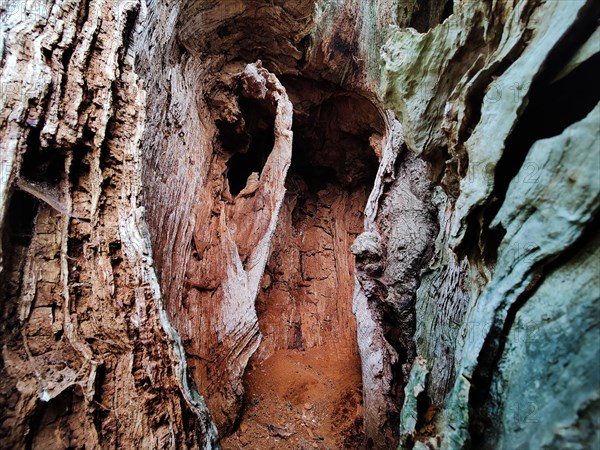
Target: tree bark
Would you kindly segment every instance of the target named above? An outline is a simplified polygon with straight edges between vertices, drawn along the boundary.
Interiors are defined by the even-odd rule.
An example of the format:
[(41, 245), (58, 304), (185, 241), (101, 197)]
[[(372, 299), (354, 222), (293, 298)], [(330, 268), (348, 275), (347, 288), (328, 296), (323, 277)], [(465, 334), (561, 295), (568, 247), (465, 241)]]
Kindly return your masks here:
[(592, 423), (598, 412), (598, 257), (597, 213), (600, 203), (598, 171), (598, 6), (594, 1), (362, 1), (296, 0), (290, 1), (26, 0), (2, 2), (0, 147), (1, 309), (0, 447), (5, 448), (219, 448), (219, 440), (236, 430), (244, 398), (243, 381), (249, 361), (261, 362), (281, 348), (303, 350), (330, 344), (361, 360), (365, 448), (442, 449), (591, 448), (600, 444)]
[(107, 448), (196, 448), (217, 445), (216, 431), (202, 398), (188, 382), (184, 349), (166, 314), (153, 265), (150, 242), (141, 199), (140, 155), (139, 144), (144, 124), (145, 95), (133, 70), (131, 38), (139, 11), (138, 2), (70, 1), (54, 3), (12, 3), (3, 11), (2, 122), (1, 136), (2, 178), (0, 185), (0, 208), (2, 220), (2, 361), (0, 442), (3, 448)]

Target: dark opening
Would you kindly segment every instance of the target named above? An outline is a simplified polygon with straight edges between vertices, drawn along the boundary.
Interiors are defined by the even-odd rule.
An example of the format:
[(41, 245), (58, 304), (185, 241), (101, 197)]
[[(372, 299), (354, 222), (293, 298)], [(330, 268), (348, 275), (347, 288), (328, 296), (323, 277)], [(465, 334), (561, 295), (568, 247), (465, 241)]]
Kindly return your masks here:
[(441, 22), (442, 22), (450, 16), (453, 12), (453, 0), (448, 0), (450, 1), (447, 1), (444, 7), (443, 14), (442, 12)]
[(224, 150), (234, 154), (227, 163), (227, 177), (230, 193), (235, 196), (239, 194), (246, 185), (248, 177), (254, 172), (260, 174), (274, 145), (274, 116), (256, 100), (242, 98), (239, 102), (243, 117), (243, 124), (235, 126), (220, 126), (220, 135)]
[(37, 212), (38, 202), (34, 197), (20, 190), (15, 190), (12, 195), (7, 216), (7, 225), (6, 229), (10, 239), (10, 243), (28, 246), (32, 238), (33, 224), (35, 216)]
[(296, 178), (303, 180), (311, 194), (315, 194), (330, 184), (339, 185), (343, 190), (351, 191), (363, 185), (370, 185), (374, 180), (379, 164), (377, 157), (370, 147), (370, 139), (374, 134), (382, 133), (381, 120), (377, 111), (369, 101), (357, 95), (345, 93), (332, 93), (330, 97), (321, 104), (306, 105), (306, 101), (300, 100), (301, 92), (286, 84), (286, 88), (295, 106), (293, 128), (294, 136), (292, 158), (288, 179), (292, 184)]
[[(363, 229), (364, 209), (378, 169), (377, 149), (386, 128), (379, 110), (365, 97), (342, 90), (338, 86), (301, 77), (279, 76), (294, 106), (292, 162), (286, 180), (286, 192), (262, 285), (256, 301), (256, 310), (263, 339), (244, 377), (246, 399), (242, 422), (246, 424), (272, 420), (274, 415), (287, 423), (298, 419), (303, 409), (313, 411), (317, 408), (337, 425), (335, 431), (315, 426), (323, 448), (363, 448), (365, 439), (360, 404), (363, 400), (356, 328), (352, 313), (353, 259), (348, 246)], [(249, 425), (255, 436), (274, 445), (273, 432)], [(283, 392), (288, 406), (283, 408), (280, 401), (271, 392)], [(301, 443), (310, 438), (306, 431), (297, 431)]]
[(575, 69), (567, 76), (553, 83), (543, 86), (536, 85), (531, 91), (529, 102), (511, 138), (510, 144), (515, 145), (521, 144), (522, 148), (529, 148), (535, 141), (559, 135), (570, 125), (583, 119), (591, 112), (600, 99), (600, 86), (592, 80), (597, 80), (600, 75), (600, 54), (596, 54), (587, 61)]
[(453, 13), (453, 0), (449, 0), (445, 2), (432, 1), (428, 0), (419, 2), (416, 10), (410, 19), (409, 26), (422, 33), (424, 33), (435, 26), (441, 23)]
[(42, 148), (40, 139), (41, 123), (36, 127), (30, 128), (27, 140), (27, 150), (24, 155), (20, 173), (27, 179), (32, 181), (45, 182), (52, 184), (57, 184), (62, 178), (64, 172), (65, 156), (58, 151)]
[(68, 419), (68, 414), (77, 409), (78, 405), (82, 403), (82, 395), (80, 391), (77, 387), (70, 387), (60, 393), (57, 397), (53, 398), (47, 402), (38, 401), (35, 407), (35, 411), (29, 419), (29, 432), (25, 439), (25, 449), (32, 449), (45, 447), (44, 434), (39, 434), (40, 430), (44, 430), (51, 429), (57, 436), (59, 432), (72, 434), (73, 430)]
[[(26, 253), (32, 239), (34, 220), (38, 210), (38, 201), (26, 193), (15, 189), (11, 197), (6, 217), (6, 223), (2, 237), (3, 250), (4, 254), (3, 261), (3, 270), (0, 274), (0, 315), (3, 319), (2, 330), (17, 334), (19, 329), (13, 322), (17, 320), (17, 298), (21, 285), (19, 276), (25, 263)], [(15, 336), (13, 342), (18, 342), (19, 337)]]

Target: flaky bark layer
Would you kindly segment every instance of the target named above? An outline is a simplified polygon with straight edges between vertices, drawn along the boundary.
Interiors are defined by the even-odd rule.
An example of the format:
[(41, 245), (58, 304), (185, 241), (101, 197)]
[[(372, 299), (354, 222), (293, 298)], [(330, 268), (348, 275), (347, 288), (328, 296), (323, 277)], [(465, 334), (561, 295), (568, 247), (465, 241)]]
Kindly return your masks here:
[(2, 221), (2, 339), (0, 447), (7, 448), (108, 448), (196, 448), (212, 446), (218, 438), (203, 400), (188, 384), (183, 347), (164, 310), (153, 264), (141, 195), (139, 142), (145, 122), (145, 95), (134, 72), (130, 38), (139, 12), (138, 2), (70, 1), (53, 3), (19, 4), (3, 13), (4, 28), (2, 78), (1, 146), (2, 176), (0, 187), (0, 206)]

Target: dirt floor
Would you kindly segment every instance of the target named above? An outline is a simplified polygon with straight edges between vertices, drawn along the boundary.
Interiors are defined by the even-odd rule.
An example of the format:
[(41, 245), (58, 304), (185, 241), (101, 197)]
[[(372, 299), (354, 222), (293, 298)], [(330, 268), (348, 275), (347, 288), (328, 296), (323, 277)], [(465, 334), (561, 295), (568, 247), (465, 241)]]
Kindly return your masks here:
[(252, 450), (283, 449), (363, 449), (361, 376), (358, 356), (342, 349), (331, 347), (317, 347), (306, 351), (292, 350), (282, 350), (275, 353), (260, 366), (250, 368), (245, 378), (246, 394), (246, 404), (237, 432), (221, 441), (223, 450), (245, 449)]

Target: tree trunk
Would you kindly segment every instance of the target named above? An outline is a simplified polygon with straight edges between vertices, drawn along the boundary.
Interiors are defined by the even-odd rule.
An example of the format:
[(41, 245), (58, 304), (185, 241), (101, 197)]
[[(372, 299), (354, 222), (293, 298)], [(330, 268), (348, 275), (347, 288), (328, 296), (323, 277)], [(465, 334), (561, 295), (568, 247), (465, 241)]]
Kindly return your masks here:
[[(600, 7), (594, 1), (424, 1), (234, 0), (229, 1), (90, 0), (17, 0), (0, 3), (2, 35), (0, 170), (2, 356), (0, 390), (0, 448), (220, 448), (292, 448), (463, 449), (590, 448), (600, 445), (593, 424), (599, 408), (597, 357), (599, 298), (597, 213), (600, 203), (599, 153), (598, 22)], [(321, 372), (313, 392), (300, 375), (277, 380), (276, 367), (286, 358), (311, 358), (316, 355), (336, 370)], [(299, 403), (307, 414), (332, 424), (321, 440), (299, 422)], [(283, 408), (274, 414), (267, 399), (252, 396), (269, 385)]]

